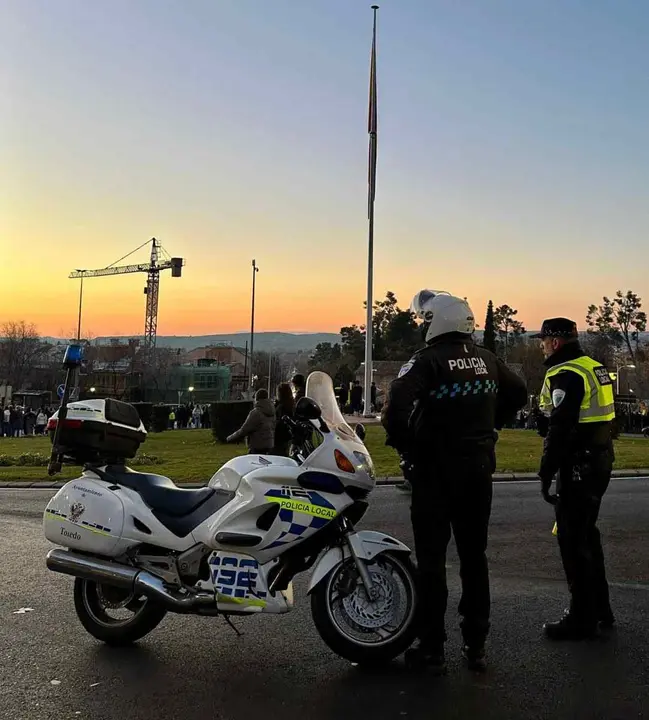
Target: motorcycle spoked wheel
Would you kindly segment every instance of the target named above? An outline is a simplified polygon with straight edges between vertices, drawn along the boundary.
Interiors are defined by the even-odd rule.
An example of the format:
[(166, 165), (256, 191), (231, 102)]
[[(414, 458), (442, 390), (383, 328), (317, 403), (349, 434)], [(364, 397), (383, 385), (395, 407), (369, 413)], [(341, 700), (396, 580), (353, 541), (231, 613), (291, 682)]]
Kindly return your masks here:
[(315, 626), (325, 643), (338, 655), (354, 663), (373, 665), (388, 662), (404, 652), (411, 646), (416, 636), (416, 627), (415, 623), (417, 598), (414, 567), (408, 557), (402, 554), (382, 553), (366, 564), (377, 591), (375, 600), (370, 600), (361, 581), (353, 559), (349, 558), (335, 567), (311, 593), (311, 609)]
[(74, 587), (74, 602), (77, 615), (85, 629), (95, 638), (107, 644), (116, 646), (127, 645), (137, 641), (153, 630), (162, 620), (166, 614), (165, 609), (144, 596), (137, 596), (126, 590), (76, 577)]

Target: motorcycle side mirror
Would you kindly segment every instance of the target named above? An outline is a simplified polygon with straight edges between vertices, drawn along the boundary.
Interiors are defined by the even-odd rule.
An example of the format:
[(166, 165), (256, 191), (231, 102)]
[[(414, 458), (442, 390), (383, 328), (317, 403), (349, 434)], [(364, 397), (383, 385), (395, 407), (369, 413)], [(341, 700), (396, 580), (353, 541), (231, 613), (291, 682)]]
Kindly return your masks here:
[(355, 425), (354, 430), (355, 433), (361, 441), (365, 441), (364, 440), (366, 436), (366, 430), (365, 426), (359, 423)]
[(295, 407), (295, 417), (304, 420), (316, 420), (321, 418), (322, 414), (321, 408), (319, 406), (313, 399), (306, 397), (302, 397), (297, 403)]

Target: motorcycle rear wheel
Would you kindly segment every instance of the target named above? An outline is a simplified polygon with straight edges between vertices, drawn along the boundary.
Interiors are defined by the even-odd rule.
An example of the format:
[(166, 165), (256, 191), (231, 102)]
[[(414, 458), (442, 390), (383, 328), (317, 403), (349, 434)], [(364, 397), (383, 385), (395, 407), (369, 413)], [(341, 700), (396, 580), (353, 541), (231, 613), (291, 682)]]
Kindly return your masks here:
[[(74, 602), (77, 615), (86, 631), (97, 639), (109, 645), (116, 646), (129, 645), (141, 639), (154, 629), (162, 620), (166, 614), (166, 610), (149, 599), (142, 596), (138, 597), (121, 589), (76, 577), (74, 587)], [(109, 611), (123, 610), (127, 617), (122, 619), (112, 617)]]
[(332, 651), (355, 664), (374, 665), (388, 662), (405, 652), (412, 644), (416, 637), (416, 627), (415, 622), (417, 597), (413, 565), (406, 555), (394, 553), (382, 553), (368, 563), (368, 570), (379, 594), (376, 600), (370, 601), (358, 575), (353, 558), (349, 558), (335, 567), (313, 590), (311, 596), (311, 606), (313, 621), (321, 637)]

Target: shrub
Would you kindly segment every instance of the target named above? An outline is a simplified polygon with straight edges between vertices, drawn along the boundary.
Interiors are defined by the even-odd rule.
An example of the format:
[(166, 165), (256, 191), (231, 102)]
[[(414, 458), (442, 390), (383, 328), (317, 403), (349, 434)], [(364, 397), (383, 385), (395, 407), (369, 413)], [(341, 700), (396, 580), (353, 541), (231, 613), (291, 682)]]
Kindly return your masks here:
[(151, 427), (153, 419), (153, 409), (154, 407), (152, 403), (140, 402), (134, 402), (130, 404), (132, 404), (136, 409), (141, 420), (145, 427), (148, 432)]
[(248, 400), (243, 400), (239, 401), (224, 401), (210, 404), (210, 410), (212, 433), (215, 439), (221, 442), (226, 442), (227, 437), (240, 428), (247, 416), (253, 407), (253, 402)]
[(16, 465), (28, 467), (42, 467), (47, 466), (50, 460), (50, 457), (39, 453), (24, 453), (16, 458)]
[(140, 466), (153, 465), (159, 465), (164, 464), (164, 459), (154, 455), (142, 454), (138, 454), (131, 462), (131, 464)]
[(162, 432), (168, 429), (170, 409), (168, 406), (162, 405), (157, 405), (152, 407), (152, 415), (151, 430), (154, 432)]
[(40, 453), (24, 453), (18, 456), (12, 456), (4, 454), (0, 455), (0, 467), (22, 466), (23, 467), (44, 467), (48, 465), (50, 459), (50, 455), (44, 455)]

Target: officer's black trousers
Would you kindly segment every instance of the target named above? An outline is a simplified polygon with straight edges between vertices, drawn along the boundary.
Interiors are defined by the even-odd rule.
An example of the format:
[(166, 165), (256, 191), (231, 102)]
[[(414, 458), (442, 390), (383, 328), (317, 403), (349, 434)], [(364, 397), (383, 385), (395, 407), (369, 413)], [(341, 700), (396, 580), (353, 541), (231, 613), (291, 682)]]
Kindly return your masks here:
[(609, 589), (606, 577), (605, 565), (599, 530), (596, 526), (602, 499), (610, 480), (610, 469), (604, 468), (598, 471), (583, 473), (582, 479), (576, 483), (569, 480), (561, 483), (559, 500), (556, 506), (557, 533), (563, 566), (571, 594), (570, 613), (574, 620), (586, 626), (593, 626), (610, 611)]
[(444, 467), (415, 466), (411, 476), (412, 492), (411, 514), (418, 568), (419, 594), (419, 636), (422, 643), (436, 648), (446, 641), (445, 622), (448, 594), (446, 579), (446, 553), (452, 529), (459, 557), (462, 591), (459, 612), (463, 618), (461, 625), (465, 643), (476, 648), (483, 647), (490, 625), (490, 594), (488, 564), (486, 553), (492, 497), (492, 458), (485, 456), (448, 464)]

